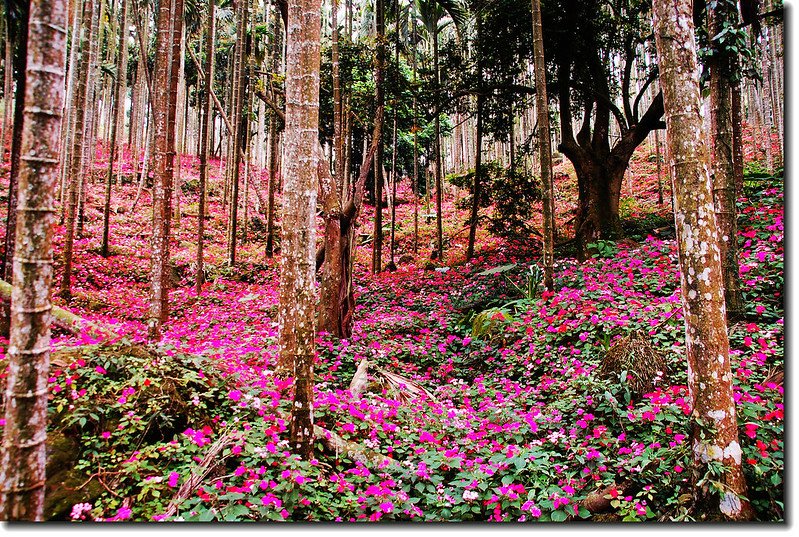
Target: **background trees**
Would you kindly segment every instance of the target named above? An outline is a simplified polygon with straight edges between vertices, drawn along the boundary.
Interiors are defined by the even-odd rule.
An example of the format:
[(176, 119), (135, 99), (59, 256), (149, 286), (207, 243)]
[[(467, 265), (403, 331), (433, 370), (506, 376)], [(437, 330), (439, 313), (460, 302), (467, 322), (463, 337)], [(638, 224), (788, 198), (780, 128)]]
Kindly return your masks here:
[[(667, 76), (655, 52), (651, 2), (640, 0), (599, 1), (547, 0), (451, 1), (368, 0), (290, 5), (285, 0), (191, 1), (110, 0), (72, 3), (60, 158), (56, 272), (61, 280), (57, 304), (103, 308), (91, 292), (102, 286), (114, 290), (119, 265), (134, 258), (150, 268), (136, 274), (134, 295), (148, 304), (118, 312), (127, 322), (146, 315), (151, 339), (156, 340), (214, 300), (225, 278), (247, 285), (281, 280), (280, 353), (275, 373), (278, 385), (295, 378), (297, 403), (291, 429), (295, 450), (311, 456), (314, 335), (333, 345), (351, 343), (355, 317), (375, 309), (368, 292), (384, 281), (400, 285), (416, 266), (445, 281), (455, 273), (483, 278), (476, 268), (498, 243), (526, 262), (543, 264), (547, 299), (575, 282), (556, 275), (555, 254), (563, 258), (611, 255), (636, 204), (632, 161), (663, 158), (656, 133), (677, 105), (665, 106), (660, 90)], [(686, 273), (685, 299), (710, 299), (685, 305), (689, 323), (709, 322), (689, 334), (692, 381), (704, 374), (725, 379), (729, 370), (711, 370), (702, 351), (726, 356), (716, 285), (704, 287), (716, 268), (704, 265), (716, 239), (705, 229), (697, 240), (687, 240), (685, 226), (709, 225), (712, 211), (721, 232), (723, 287), (730, 319), (752, 320), (760, 310), (740, 290), (735, 207), (743, 187), (741, 149), (746, 149), (751, 169), (773, 171), (781, 166), (782, 100), (780, 9), (776, 3), (696, 2), (690, 15), (698, 28), (699, 59), (687, 68), (703, 73), (688, 91), (671, 89), (674, 95), (691, 94), (691, 107), (704, 106), (711, 120), (691, 134), (712, 148), (713, 209), (698, 170), (679, 170), (678, 185), (665, 191), (658, 171), (658, 225), (638, 222), (643, 232), (672, 233), (664, 197), (673, 193)], [(26, 54), (27, 2), (4, 5), (3, 139), (11, 157), (5, 208), (26, 200), (20, 186), (27, 157), (22, 148), (27, 72), (18, 63)], [(695, 389), (699, 414), (729, 417), (726, 384), (709, 397)], [(9, 210), (3, 242), (7, 276), (16, 247), (15, 210)], [(503, 323), (537, 295), (537, 273), (531, 267), (524, 300), (502, 310)], [(86, 272), (86, 260), (100, 254), (107, 279)], [(733, 424), (724, 423), (722, 444), (734, 454)], [(361, 270), (369, 253), (371, 272), (400, 269), (393, 275), (369, 276)], [(552, 164), (559, 166), (561, 191), (553, 192)], [(722, 493), (724, 510), (736, 511), (735, 499)], [(464, 344), (455, 351), (471, 360), (474, 347)], [(384, 236), (390, 235), (390, 262), (384, 264)], [(190, 304), (183, 297), (188, 277), (194, 285)], [(773, 295), (780, 297), (781, 274), (774, 275)], [(709, 458), (719, 443), (699, 446)], [(413, 204), (413, 237), (409, 231), (408, 204)], [(741, 493), (740, 480), (722, 486)], [(726, 458), (708, 467), (734, 466)], [(311, 18), (299, 26), (299, 9)], [(464, 319), (478, 311), (465, 305)], [(370, 307), (356, 310), (356, 297)], [(237, 304), (246, 311), (250, 295)], [(39, 322), (26, 320), (39, 333)]]

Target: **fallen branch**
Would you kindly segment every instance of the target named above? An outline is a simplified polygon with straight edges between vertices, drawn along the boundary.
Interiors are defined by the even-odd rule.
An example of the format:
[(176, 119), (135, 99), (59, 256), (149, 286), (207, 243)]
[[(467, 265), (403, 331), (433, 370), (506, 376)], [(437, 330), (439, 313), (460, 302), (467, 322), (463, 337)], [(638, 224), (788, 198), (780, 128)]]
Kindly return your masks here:
[(165, 519), (175, 515), (180, 504), (190, 497), (199, 485), (210, 472), (213, 466), (223, 461), (226, 457), (218, 458), (220, 452), (235, 440), (235, 436), (226, 431), (212, 444), (200, 463), (197, 470), (193, 470), (188, 479), (185, 480), (163, 514), (159, 518)]
[[(97, 335), (107, 338), (118, 338), (119, 334), (101, 325), (86, 320), (64, 309), (54, 305), (51, 310), (52, 319), (54, 325), (72, 334), (77, 335), (86, 332), (91, 332)], [(0, 299), (11, 302), (12, 285), (0, 279)]]

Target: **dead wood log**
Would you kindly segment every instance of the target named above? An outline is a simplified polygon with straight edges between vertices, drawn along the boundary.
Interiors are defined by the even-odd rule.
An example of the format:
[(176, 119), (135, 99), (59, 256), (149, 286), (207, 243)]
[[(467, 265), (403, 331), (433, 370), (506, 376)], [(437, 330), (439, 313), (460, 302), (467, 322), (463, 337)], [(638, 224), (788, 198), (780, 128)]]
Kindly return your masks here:
[[(104, 326), (86, 320), (65, 309), (53, 305), (51, 312), (54, 325), (72, 334), (76, 335), (87, 332), (110, 339), (120, 337), (117, 333)], [(0, 279), (0, 298), (4, 302), (11, 302), (12, 285)]]

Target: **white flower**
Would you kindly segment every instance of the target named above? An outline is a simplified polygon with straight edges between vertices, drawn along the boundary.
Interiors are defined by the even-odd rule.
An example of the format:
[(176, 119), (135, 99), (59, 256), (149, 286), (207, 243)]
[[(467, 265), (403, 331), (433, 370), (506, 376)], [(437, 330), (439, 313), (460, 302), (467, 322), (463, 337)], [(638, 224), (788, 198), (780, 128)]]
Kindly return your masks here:
[(463, 493), (463, 500), (467, 502), (477, 499), (479, 495), (476, 491), (472, 490), (465, 490)]

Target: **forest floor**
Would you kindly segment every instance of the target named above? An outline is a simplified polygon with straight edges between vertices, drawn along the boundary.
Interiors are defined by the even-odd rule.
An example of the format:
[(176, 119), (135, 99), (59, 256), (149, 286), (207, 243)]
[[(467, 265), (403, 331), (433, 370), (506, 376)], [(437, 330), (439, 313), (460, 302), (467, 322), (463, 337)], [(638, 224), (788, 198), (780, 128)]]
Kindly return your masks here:
[[(318, 448), (318, 459), (300, 462), (286, 450), (287, 383), (272, 376), (277, 350), (278, 262), (264, 257), (264, 221), (250, 193), (248, 237), (240, 242), (236, 267), (225, 265), (225, 226), (218, 162), (214, 163), (206, 244), (207, 282), (198, 298), (193, 289), (196, 222), (196, 158), (182, 158), (182, 216), (174, 221), (171, 311), (158, 347), (145, 342), (149, 260), (150, 197), (146, 191), (134, 211), (135, 180), (114, 188), (110, 258), (100, 257), (104, 155), (98, 150), (95, 183), (89, 183), (84, 235), (75, 242), (72, 312), (121, 335), (111, 343), (87, 329), (78, 337), (55, 331), (51, 379), (48, 518), (81, 520), (543, 520), (682, 520), (690, 518), (689, 396), (687, 392), (677, 259), (667, 183), (664, 206), (657, 203), (656, 159), (645, 146), (636, 155), (623, 191), (622, 210), (627, 238), (618, 244), (599, 243), (595, 257), (579, 265), (564, 249), (557, 260), (554, 293), (541, 293), (534, 266), (539, 256), (539, 241), (507, 241), (479, 233), (476, 258), (465, 262), (466, 213), (456, 208), (457, 191), (448, 191), (445, 200), (446, 255), (442, 263), (429, 261), (435, 223), (422, 220), (418, 254), (392, 272), (369, 275), (370, 246), (359, 246), (355, 274), (357, 304), (352, 338), (336, 341), (321, 334), (316, 368), (315, 424), (345, 440), (343, 451)], [(739, 243), (746, 317), (730, 326), (731, 357), (749, 495), (761, 521), (783, 519), (783, 181), (764, 172), (750, 154), (747, 179), (739, 205)], [(559, 168), (556, 200), (561, 236), (566, 237), (576, 195), (573, 174), (565, 164)], [(413, 205), (407, 184), (399, 191), (397, 259), (413, 250)], [(371, 381), (361, 395), (347, 390), (361, 360), (369, 360)], [(370, 230), (373, 207), (365, 206), (360, 231)], [(61, 250), (65, 226), (56, 227), (56, 256)], [(2, 172), (2, 192), (7, 192), (7, 163)], [(124, 160), (123, 175), (130, 179), (130, 161)], [(8, 341), (0, 338), (0, 363)]]

